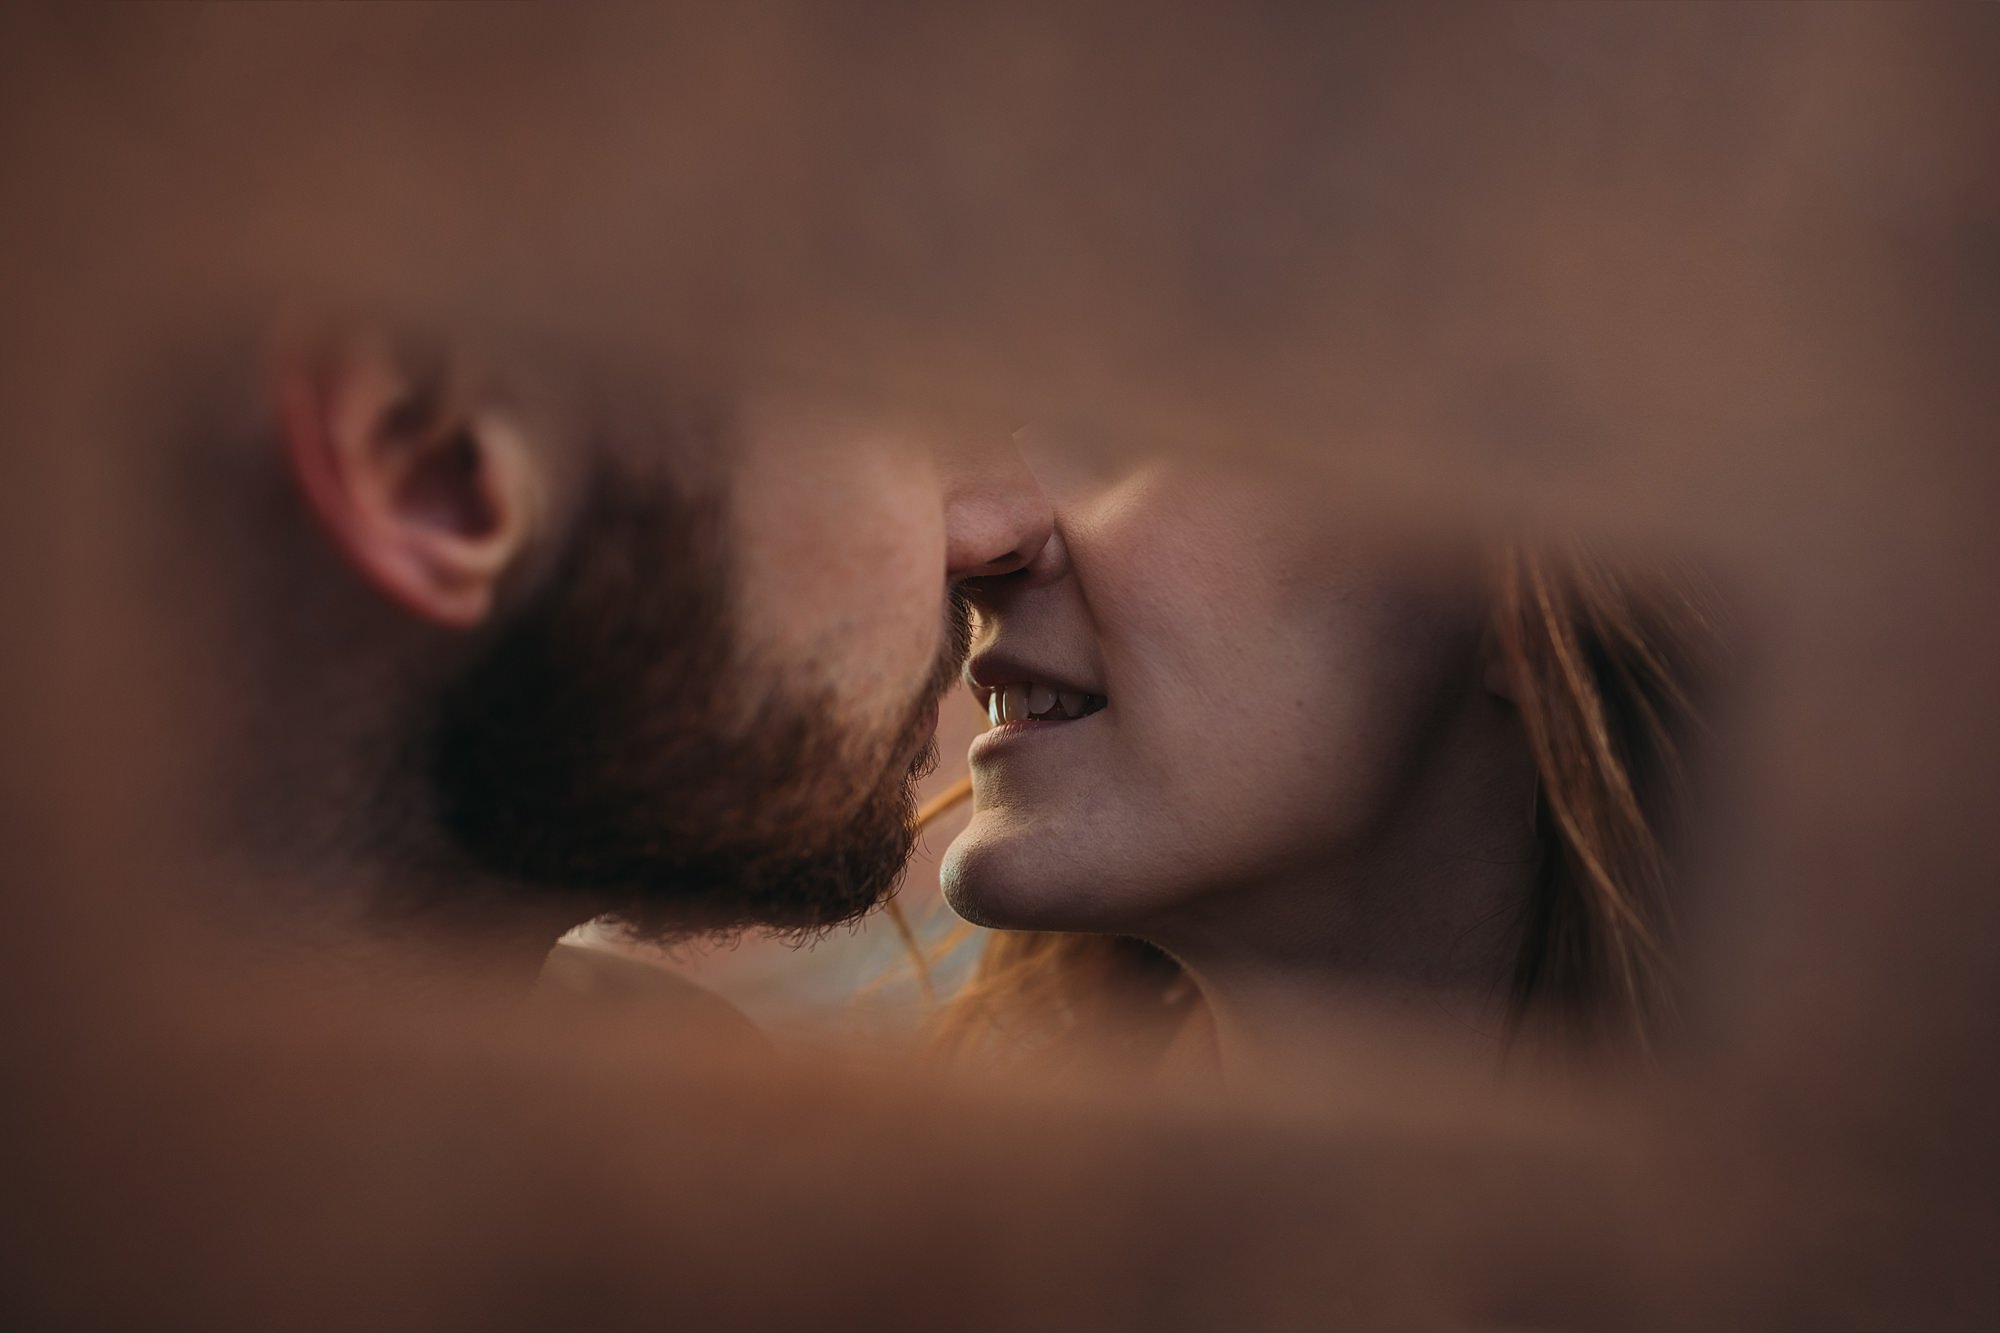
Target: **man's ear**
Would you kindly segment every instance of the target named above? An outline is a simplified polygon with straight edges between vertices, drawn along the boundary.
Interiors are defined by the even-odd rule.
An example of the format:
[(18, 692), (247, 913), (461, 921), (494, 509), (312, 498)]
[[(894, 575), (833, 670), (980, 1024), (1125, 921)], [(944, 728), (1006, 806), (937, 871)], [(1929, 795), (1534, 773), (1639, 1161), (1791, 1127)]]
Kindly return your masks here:
[(285, 452), (306, 501), (334, 546), (361, 576), (407, 611), (437, 625), (471, 629), (488, 619), (505, 576), (527, 557), (543, 509), (543, 477), (521, 431), (506, 415), (464, 393), (448, 366), (398, 354), (386, 339), (352, 338), (314, 349), (280, 348), (274, 368), (279, 428)]

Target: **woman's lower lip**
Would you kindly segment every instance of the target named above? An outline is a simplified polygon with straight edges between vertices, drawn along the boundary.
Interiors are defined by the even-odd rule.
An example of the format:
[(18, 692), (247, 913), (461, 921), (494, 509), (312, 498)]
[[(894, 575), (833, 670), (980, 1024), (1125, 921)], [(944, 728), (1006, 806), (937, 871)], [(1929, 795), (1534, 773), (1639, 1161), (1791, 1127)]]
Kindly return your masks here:
[(1025, 741), (1031, 736), (1042, 735), (1087, 724), (1096, 713), (1082, 718), (1063, 720), (1047, 720), (1025, 719), (1000, 723), (973, 739), (968, 752), (968, 759), (975, 762), (983, 757)]

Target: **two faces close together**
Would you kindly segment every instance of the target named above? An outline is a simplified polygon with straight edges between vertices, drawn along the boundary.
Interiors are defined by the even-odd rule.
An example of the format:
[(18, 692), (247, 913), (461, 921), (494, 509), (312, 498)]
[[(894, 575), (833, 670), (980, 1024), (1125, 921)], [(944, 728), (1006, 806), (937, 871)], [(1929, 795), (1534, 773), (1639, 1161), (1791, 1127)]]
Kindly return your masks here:
[(580, 917), (608, 913), (643, 931), (814, 930), (864, 912), (894, 886), (913, 843), (912, 784), (930, 767), (939, 698), (968, 686), (994, 723), (970, 748), (975, 811), (943, 862), (946, 898), (965, 919), (993, 929), (975, 976), (941, 1017), (946, 1044), (967, 1056), (1058, 1045), (1096, 1022), (1153, 1021), (1164, 1042), (1197, 1011), (1227, 1045), (1267, 1043), (1330, 1003), (1386, 1001), (1487, 1042), (1541, 1018), (1584, 1039), (1646, 1037), (1671, 1011), (1667, 844), (1712, 648), (1711, 616), (1694, 581), (1663, 567), (1611, 566), (1585, 550), (1413, 533), (1284, 476), (1217, 461), (1081, 451), (1050, 430), (874, 411), (850, 414), (776, 394), (737, 394), (728, 408), (627, 422), (597, 410), (537, 416), (518, 401), (443, 390), (387, 347), (350, 344), (284, 377), (282, 428), (301, 488), (337, 548), (401, 609), (471, 645), (423, 696), (411, 771), (467, 872)]

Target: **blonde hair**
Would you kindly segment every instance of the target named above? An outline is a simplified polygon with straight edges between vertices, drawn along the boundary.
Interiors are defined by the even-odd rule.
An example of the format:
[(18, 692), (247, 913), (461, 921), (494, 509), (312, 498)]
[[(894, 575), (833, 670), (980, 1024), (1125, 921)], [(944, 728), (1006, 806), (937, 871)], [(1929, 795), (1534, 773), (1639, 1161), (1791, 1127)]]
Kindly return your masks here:
[[(1675, 926), (1666, 847), (1686, 798), (1686, 748), (1706, 726), (1698, 706), (1720, 660), (1720, 639), (1713, 597), (1701, 580), (1674, 563), (1613, 565), (1583, 543), (1556, 550), (1508, 545), (1495, 554), (1490, 632), (1515, 681), (1519, 710), (1540, 782), (1535, 817), (1540, 866), (1522, 910), (1521, 942), (1509, 988), (1514, 1024), (1532, 1015), (1579, 1045), (1624, 1040), (1645, 1048), (1674, 1021), (1673, 944)], [(989, 931), (974, 975), (934, 1018), (929, 1035), (936, 1051), (952, 1060), (1030, 1053), (1059, 1062), (1089, 1039), (1093, 1060), (1109, 1049), (1142, 1064), (1157, 1057), (1186, 1022), (1200, 1012), (1200, 997), (1171, 958), (1136, 940), (1097, 935)]]

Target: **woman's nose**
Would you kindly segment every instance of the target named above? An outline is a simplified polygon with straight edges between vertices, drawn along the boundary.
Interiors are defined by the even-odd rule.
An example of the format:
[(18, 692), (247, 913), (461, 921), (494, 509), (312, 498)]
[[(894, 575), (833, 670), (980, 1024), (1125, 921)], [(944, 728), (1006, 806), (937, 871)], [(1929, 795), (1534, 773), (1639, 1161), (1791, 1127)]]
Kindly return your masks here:
[(1008, 437), (1000, 435), (981, 440), (977, 447), (965, 446), (946, 451), (940, 462), (944, 482), (947, 573), (952, 582), (1013, 573), (1030, 565), (1048, 542), (1055, 522), (1050, 501)]

